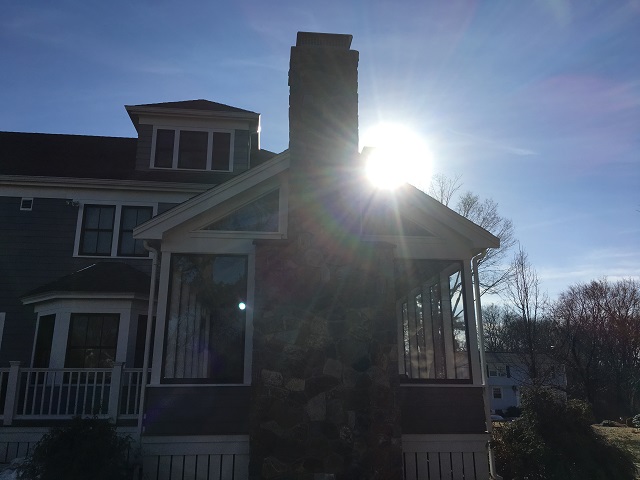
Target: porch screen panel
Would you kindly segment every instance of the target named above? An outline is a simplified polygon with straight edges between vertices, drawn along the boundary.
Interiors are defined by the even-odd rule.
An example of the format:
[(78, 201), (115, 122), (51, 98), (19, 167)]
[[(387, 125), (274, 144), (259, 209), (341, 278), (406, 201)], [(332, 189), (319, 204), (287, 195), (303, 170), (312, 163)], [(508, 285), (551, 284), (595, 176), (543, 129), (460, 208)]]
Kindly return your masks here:
[(244, 376), (244, 345), (246, 316), (244, 308), (247, 289), (247, 260), (246, 256), (173, 254), (171, 265), (171, 280), (167, 316), (167, 330), (164, 364), (164, 381), (172, 382), (242, 383)]
[(404, 358), (399, 362), (407, 379), (429, 381), (470, 380), (467, 322), (464, 308), (463, 271), (461, 262), (452, 261), (403, 260), (397, 265), (396, 276), (397, 292), (402, 296), (398, 300), (398, 312), (402, 335), (400, 350)]
[(457, 270), (449, 276), (449, 298), (451, 306), (453, 349), (455, 361), (455, 372), (456, 378), (465, 379), (470, 379), (469, 351), (468, 346), (464, 304), (464, 299), (462, 281), (462, 270)]

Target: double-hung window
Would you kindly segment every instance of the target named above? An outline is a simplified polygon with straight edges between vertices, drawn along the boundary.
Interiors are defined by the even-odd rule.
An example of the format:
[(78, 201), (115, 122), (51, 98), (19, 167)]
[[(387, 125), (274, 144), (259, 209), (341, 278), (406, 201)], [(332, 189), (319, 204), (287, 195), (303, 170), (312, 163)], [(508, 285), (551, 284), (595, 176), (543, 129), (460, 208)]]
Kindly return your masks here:
[(158, 127), (154, 129), (154, 136), (151, 159), (151, 167), (158, 168), (194, 170), (227, 171), (232, 171), (232, 143), (233, 133), (229, 131), (216, 131), (204, 129), (186, 129)]
[(101, 314), (87, 313), (85, 314), (72, 314), (70, 324), (65, 364), (66, 368), (110, 368), (115, 360), (119, 325), (119, 314)]
[(137, 206), (90, 204), (84, 204), (79, 242), (77, 251), (80, 256), (124, 256), (129, 257), (148, 256), (142, 241), (133, 238), (133, 229), (153, 216), (153, 206)]

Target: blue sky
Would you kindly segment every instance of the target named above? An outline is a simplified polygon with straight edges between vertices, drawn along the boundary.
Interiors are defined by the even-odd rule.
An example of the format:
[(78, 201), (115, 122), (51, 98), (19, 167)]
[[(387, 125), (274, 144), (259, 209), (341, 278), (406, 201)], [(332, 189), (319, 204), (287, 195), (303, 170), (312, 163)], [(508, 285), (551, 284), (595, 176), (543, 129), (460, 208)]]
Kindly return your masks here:
[(513, 220), (517, 236), (552, 298), (571, 284), (601, 278), (640, 277), (640, 0), (436, 1), (238, 1), (234, 2), (158, 1), (0, 1), (0, 130), (118, 136), (136, 136), (123, 105), (204, 98), (262, 113), (262, 147), (278, 152), (288, 147), (288, 95), (287, 78), (289, 51), (298, 30), (353, 34), (352, 48), (360, 51), (360, 124), (362, 131), (382, 121), (406, 124), (430, 142), (436, 172), (462, 176), (464, 188), (499, 202), (501, 213)]

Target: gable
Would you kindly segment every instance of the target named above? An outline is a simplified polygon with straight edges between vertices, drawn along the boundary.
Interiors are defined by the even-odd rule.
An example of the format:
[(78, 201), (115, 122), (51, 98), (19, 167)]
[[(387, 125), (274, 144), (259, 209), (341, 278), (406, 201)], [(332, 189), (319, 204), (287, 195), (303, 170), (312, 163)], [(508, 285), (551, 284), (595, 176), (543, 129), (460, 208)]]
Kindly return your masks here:
[(361, 227), (361, 234), (365, 236), (393, 236), (432, 237), (435, 235), (425, 227), (414, 220), (408, 218), (406, 214), (398, 211), (394, 208), (392, 203), (389, 202), (385, 203), (380, 203), (374, 206), (370, 206), (364, 214)]
[(276, 188), (245, 205), (235, 210), (223, 217), (204, 227), (200, 230), (211, 231), (262, 232), (278, 232), (279, 228), (279, 213), (280, 189)]
[(201, 235), (214, 235), (220, 232), (259, 232), (265, 234), (269, 233), (275, 221), (269, 213), (273, 213), (277, 203), (277, 231), (280, 237), (286, 230), (286, 185), (285, 178), (289, 163), (289, 156), (287, 151), (248, 171), (185, 202), (137, 227), (134, 232), (134, 237), (149, 240), (162, 240), (169, 231), (178, 230), (182, 232), (197, 232)]

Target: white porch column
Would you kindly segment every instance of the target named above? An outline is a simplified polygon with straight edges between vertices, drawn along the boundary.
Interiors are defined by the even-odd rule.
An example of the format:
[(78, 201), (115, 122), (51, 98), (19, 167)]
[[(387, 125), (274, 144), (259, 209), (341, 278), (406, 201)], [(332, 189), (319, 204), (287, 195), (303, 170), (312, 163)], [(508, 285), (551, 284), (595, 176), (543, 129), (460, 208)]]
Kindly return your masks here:
[(7, 426), (12, 424), (13, 416), (14, 418), (18, 389), (19, 379), (20, 361), (10, 361), (10, 369), (8, 377), (4, 411), (4, 417), (3, 424)]

